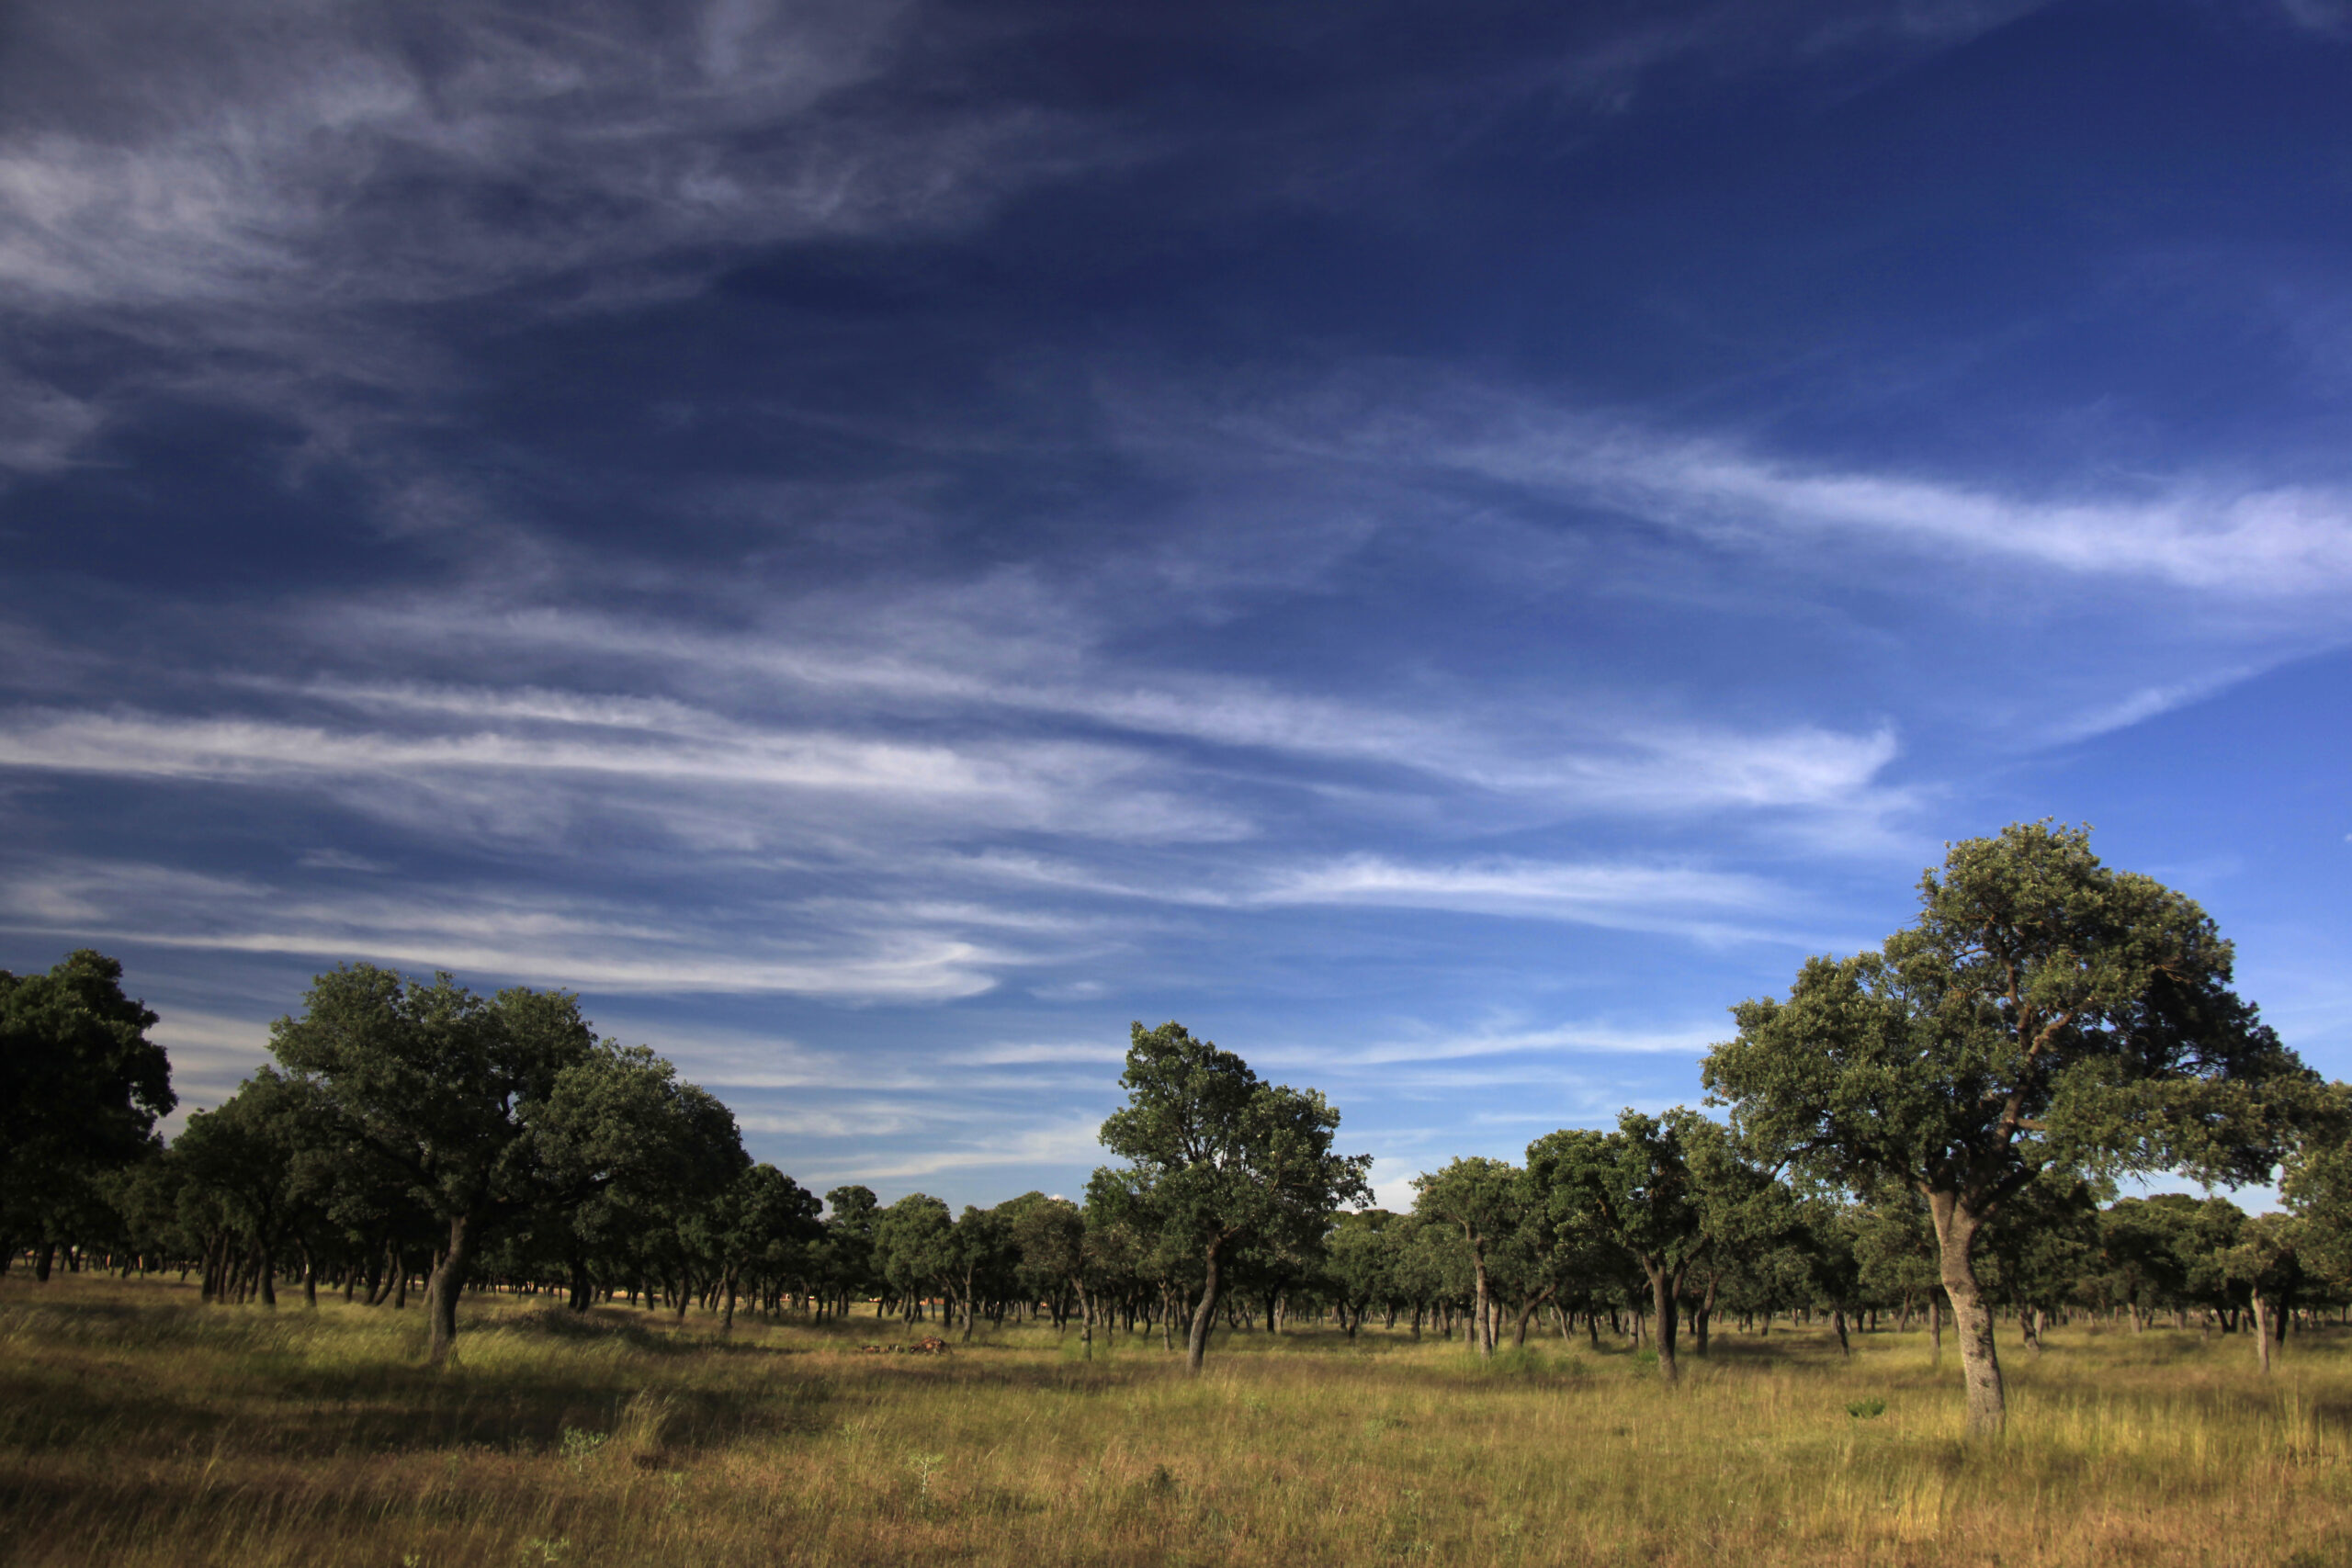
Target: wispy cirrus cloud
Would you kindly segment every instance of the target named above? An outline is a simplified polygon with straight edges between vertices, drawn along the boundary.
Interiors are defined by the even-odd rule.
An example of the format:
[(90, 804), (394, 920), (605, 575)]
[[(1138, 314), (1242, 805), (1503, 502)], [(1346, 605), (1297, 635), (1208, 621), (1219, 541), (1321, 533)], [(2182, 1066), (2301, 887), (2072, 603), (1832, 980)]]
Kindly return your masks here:
[(249, 878), (216, 877), (151, 864), (81, 861), (17, 870), (6, 884), (7, 905), (18, 914), (6, 927), (154, 947), (366, 960), (416, 969), (446, 968), (536, 985), (616, 993), (774, 992), (822, 997), (937, 1001), (978, 994), (994, 986), (993, 970), (1021, 962), (1019, 955), (909, 921), (882, 927), (837, 924), (776, 936), (736, 921), (702, 923), (648, 917), (608, 899), (449, 887), (358, 897), (308, 896)]
[(843, 1173), (854, 1179), (875, 1180), (906, 1180), (946, 1173), (1013, 1166), (1086, 1168), (1110, 1162), (1099, 1141), (1100, 1118), (1091, 1116), (1017, 1129), (1003, 1136), (986, 1140), (956, 1140), (947, 1146), (917, 1156), (854, 1164)]
[(1385, 1071), (1400, 1066), (1457, 1063), (1489, 1058), (1533, 1055), (1555, 1060), (1589, 1056), (1701, 1057), (1724, 1032), (1720, 1026), (1696, 1026), (1679, 1029), (1627, 1028), (1599, 1020), (1540, 1025), (1508, 1021), (1465, 1031), (1430, 1031), (1422, 1035), (1393, 1036), (1343, 1046), (1280, 1046), (1266, 1054), (1269, 1061), (1285, 1067), (1342, 1074)]
[[(1396, 777), (1362, 782), (1376, 792), (1421, 780), (1539, 804), (1557, 814), (1673, 815), (1722, 810), (1894, 808), (1902, 799), (1879, 782), (1900, 745), (1884, 725), (1858, 734), (1808, 724), (1771, 728), (1658, 720), (1584, 694), (1555, 703), (1487, 695), (1470, 682), (1434, 684), (1418, 702), (1357, 702), (1260, 678), (1141, 667), (1104, 649), (1109, 629), (1067, 602), (1046, 626), (1001, 630), (989, 611), (968, 620), (928, 604), (921, 636), (896, 635), (911, 606), (861, 606), (857, 618), (878, 627), (857, 638), (751, 630), (728, 635), (589, 612), (528, 609), (510, 615), (438, 609), (358, 609), (342, 624), (370, 623), (394, 644), (458, 648), (525, 660), (600, 660), (636, 679), (712, 694), (714, 700), (843, 707), (914, 721), (1045, 722), (1115, 744), (1181, 742), (1314, 764), (1388, 768)], [(324, 682), (300, 692), (374, 709), (695, 731), (709, 721), (666, 704), (541, 691), (365, 686)]]
[[(773, 7), (719, 0), (675, 19), (617, 6), (593, 6), (560, 22), (515, 14), (416, 7), (394, 17), (254, 6), (211, 12), (202, 26), (163, 13), (130, 31), (84, 14), (30, 18), (16, 47), (15, 122), (0, 129), (0, 298), (45, 308), (300, 303), (311, 309), (444, 299), (595, 269), (577, 289), (660, 288), (655, 264), (697, 249), (959, 222), (1035, 174), (1041, 160), (1066, 165), (1082, 148), (1020, 107), (937, 96), (927, 112), (901, 98), (884, 110), (854, 91), (891, 69), (911, 11), (899, 5)], [(78, 105), (65, 86), (101, 84)]]
[[(476, 382), (475, 372), (420, 312), (498, 296), (508, 324), (678, 299), (762, 248), (948, 232), (978, 220), (1012, 191), (1121, 156), (1114, 135), (1047, 108), (921, 81), (887, 85), (926, 52), (916, 5), (781, 5), (720, 0), (677, 8), (593, 4), (553, 16), (431, 6), (373, 10), (234, 1), (204, 13), (129, 1), (26, 16), (0, 65), (0, 316), (22, 327), (0, 355), (0, 473), (44, 474), (74, 458), (107, 423), (158, 400), (255, 412), (307, 431), (313, 450), (368, 478), (387, 528), (489, 523), (491, 507), (388, 449), (440, 418), (434, 402)], [(62, 333), (96, 334), (107, 353), (56, 354)]]
[(1653, 921), (1688, 927), (1695, 914), (1708, 917), (1707, 930), (1724, 915), (1758, 916), (1782, 906), (1786, 893), (1752, 875), (1669, 866), (1544, 862), (1501, 857), (1456, 863), (1415, 863), (1386, 856), (1361, 854), (1293, 871), (1251, 896), (1252, 902), (1430, 908), (1639, 928)]
[(1139, 780), (1146, 759), (1109, 746), (1069, 740), (916, 742), (815, 729), (762, 728), (652, 703), (526, 697), (509, 705), (471, 704), (511, 719), (551, 719), (540, 726), (482, 725), (424, 734), (257, 718), (186, 719), (155, 715), (23, 711), (0, 721), (0, 766), (110, 776), (318, 787), (413, 822), (418, 812), (388, 788), (402, 782), (438, 800), (467, 803), (486, 790), (518, 793), (513, 811), (468, 812), (510, 821), (544, 821), (548, 784), (579, 784), (598, 805), (668, 818), (682, 814), (671, 793), (683, 789), (751, 795), (832, 797), (844, 816), (891, 815), (1115, 837), (1237, 838), (1249, 830), (1243, 819), (1209, 803), (1190, 803)]
[(2081, 575), (2140, 578), (2184, 589), (2293, 598), (2338, 592), (2352, 581), (2352, 491), (2315, 487), (2245, 488), (2184, 479), (2153, 495), (2054, 501), (2004, 493), (1983, 486), (1776, 459), (1728, 444), (1622, 434), (1469, 447), (1453, 459), (1468, 471), (1572, 493), (1648, 518), (1705, 530), (1738, 533), (1771, 528), (1973, 558), (2007, 558)]
[(1465, 479), (1503, 486), (1532, 500), (1617, 513), (1735, 547), (1766, 551), (1792, 542), (1924, 552), (1959, 559), (2022, 562), (2066, 574), (2113, 578), (2242, 598), (2302, 600), (2336, 595), (2352, 578), (2352, 487), (2335, 482), (2274, 483), (2189, 469), (2176, 475), (2084, 481), (2067, 494), (1905, 467), (1898, 459), (1868, 466), (1774, 451), (1758, 440), (1556, 401), (1514, 387), (1457, 379), (1439, 400), (1388, 367), (1365, 367), (1305, 390), (1239, 406), (1192, 406), (1163, 392), (1121, 404), (1121, 423), (1138, 449), (1238, 462), (1243, 454), (1331, 471), (1338, 479), (1402, 496)]

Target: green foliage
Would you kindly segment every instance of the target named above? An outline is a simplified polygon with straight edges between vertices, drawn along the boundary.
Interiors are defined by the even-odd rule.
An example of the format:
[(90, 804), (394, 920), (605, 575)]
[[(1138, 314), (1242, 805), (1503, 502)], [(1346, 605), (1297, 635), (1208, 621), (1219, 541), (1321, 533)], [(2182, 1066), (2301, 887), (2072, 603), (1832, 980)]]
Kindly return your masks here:
[(960, 1267), (953, 1218), (947, 1205), (936, 1197), (913, 1192), (881, 1212), (875, 1234), (874, 1253), (876, 1269), (894, 1292), (905, 1298), (953, 1292)]
[(79, 949), (45, 972), (20, 976), (0, 970), (0, 1247), (42, 1237), (62, 1225), (70, 1230), (99, 1197), (91, 1184), (101, 1173), (132, 1164), (152, 1150), (154, 1122), (175, 1106), (166, 1054), (145, 1037), (158, 1017), (121, 991), (121, 964), (94, 951)]
[(1560, 1223), (1590, 1227), (1650, 1269), (1678, 1280), (1708, 1241), (1700, 1196), (1686, 1160), (1682, 1125), (1628, 1110), (1621, 1114), (1616, 1131), (1562, 1130), (1537, 1140), (1528, 1150), (1528, 1179)]
[(1860, 1189), (1883, 1178), (1957, 1195), (1985, 1214), (2046, 1168), (2103, 1176), (2177, 1168), (2217, 1179), (2266, 1179), (2297, 1112), (2311, 1102), (2313, 1078), (2230, 988), (2232, 951), (2195, 903), (2144, 876), (2109, 871), (2090, 853), (2086, 830), (2040, 824), (1952, 846), (1943, 870), (1922, 878), (1920, 919), (1873, 953), (1807, 960), (1787, 1000), (1750, 1000), (1734, 1008), (1739, 1036), (1713, 1049), (1702, 1070), (1706, 1087), (1755, 1142), (1831, 1182)]
[(587, 1462), (608, 1442), (609, 1434), (567, 1426), (561, 1429), (560, 1445), (563, 1457), (572, 1467), (575, 1474), (583, 1473)]
[(1317, 1255), (1333, 1211), (1346, 1201), (1369, 1201), (1369, 1156), (1340, 1156), (1332, 1149), (1339, 1116), (1318, 1092), (1262, 1083), (1239, 1056), (1192, 1037), (1173, 1021), (1148, 1032), (1136, 1022), (1122, 1081), (1129, 1100), (1102, 1125), (1101, 1142), (1130, 1165), (1124, 1170), (1099, 1169), (1089, 1194), (1113, 1223), (1128, 1226), (1166, 1274), (1182, 1258), (1200, 1258), (1207, 1286), (1193, 1325), (1193, 1365), (1198, 1367), (1219, 1267), (1245, 1253), (1305, 1259)]
[(655, 1243), (680, 1278), (681, 1298), (706, 1241), (688, 1224), (688, 1209), (722, 1192), (747, 1165), (730, 1111), (650, 1050), (596, 1039), (571, 995), (511, 988), (485, 999), (440, 974), (430, 986), (361, 964), (317, 976), (300, 1018), (282, 1018), (273, 1028), (273, 1052), (306, 1083), (339, 1132), (401, 1174), (409, 1198), (447, 1228), (447, 1246), (427, 1293), (434, 1359), (445, 1359), (456, 1334), (455, 1296), (490, 1231), (569, 1212), (575, 1228), (630, 1231)]
[(2087, 830), (2044, 822), (1951, 845), (1943, 867), (1923, 874), (1918, 919), (1870, 953), (1806, 961), (1786, 999), (1750, 999), (1733, 1009), (1739, 1033), (1706, 1057), (1702, 1081), (1750, 1145), (1823, 1182), (1860, 1193), (1899, 1185), (1925, 1197), (1939, 1234), (1939, 1272), (1962, 1320), (1973, 1428), (1987, 1431), (2001, 1420), (2001, 1385), (1988, 1322), (1981, 1314), (1973, 1253), (1987, 1224), (2040, 1181), (2043, 1192), (2124, 1173), (2178, 1168), (2209, 1179), (2260, 1180), (2322, 1105), (2315, 1078), (2230, 987), (2233, 951), (2196, 903), (2147, 877), (2109, 870), (2090, 852)]

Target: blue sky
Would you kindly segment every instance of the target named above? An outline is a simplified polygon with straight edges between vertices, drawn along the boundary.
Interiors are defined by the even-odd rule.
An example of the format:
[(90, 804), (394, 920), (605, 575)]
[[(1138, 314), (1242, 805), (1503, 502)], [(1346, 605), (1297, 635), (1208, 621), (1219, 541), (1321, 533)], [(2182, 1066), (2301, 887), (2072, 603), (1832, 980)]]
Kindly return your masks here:
[(2352, 1075), (2346, 701), (2352, 669), (2352, 9), (2325, 0), (1587, 5), (582, 5), (558, 9), (100, 0), (13, 13), (0, 39), (0, 967), (41, 968), (77, 944), (121, 955), (197, 1106), (232, 1088), (315, 971), (345, 959), (581, 991), (601, 1029), (659, 1047), (734, 1105), (754, 1151), (808, 1181), (977, 1201), (1083, 1184), (1131, 1021), (1174, 1019), (1339, 1106), (1386, 1201), (1444, 1159), (1686, 1100), (1729, 1005), (1898, 927), (1943, 842), (2044, 815), (2095, 824), (2100, 852), (2198, 897), (2238, 943), (2241, 988), (2318, 1068)]

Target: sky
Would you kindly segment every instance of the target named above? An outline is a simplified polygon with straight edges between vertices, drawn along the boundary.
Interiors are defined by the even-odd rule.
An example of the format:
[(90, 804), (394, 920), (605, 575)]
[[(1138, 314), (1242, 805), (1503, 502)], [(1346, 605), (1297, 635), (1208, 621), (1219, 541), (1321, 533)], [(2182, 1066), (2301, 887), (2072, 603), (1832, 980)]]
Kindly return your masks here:
[(1743, 998), (1783, 993), (1807, 954), (1860, 950), (1904, 924), (1945, 843), (2041, 818), (2091, 824), (2099, 854), (2195, 897), (2237, 945), (2239, 987), (2313, 1067), (2352, 1077), (2352, 6), (2324, 0), (958, 3), (448, 5), (85, 0), (0, 11), (0, 964), (21, 974), (94, 945), (159, 1014), (186, 1113), (230, 1093), (317, 973), (347, 961), (576, 992), (602, 1033), (654, 1045), (734, 1107), (750, 1149), (803, 1181), (975, 1201), (1084, 1188), (1133, 1021), (1180, 1021), (1277, 1081), (1322, 1089), (1393, 1207), (1420, 1170), (1701, 1097), (1698, 1062)]

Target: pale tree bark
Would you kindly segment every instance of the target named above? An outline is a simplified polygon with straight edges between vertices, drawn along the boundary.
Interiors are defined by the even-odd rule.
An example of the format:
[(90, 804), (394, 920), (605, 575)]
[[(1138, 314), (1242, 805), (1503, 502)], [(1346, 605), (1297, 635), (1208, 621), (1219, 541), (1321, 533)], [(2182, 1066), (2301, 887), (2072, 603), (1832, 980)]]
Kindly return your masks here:
[(1203, 1369), (1208, 1335), (1218, 1293), (1220, 1241), (1210, 1243), (1205, 1251), (1205, 1279), (1203, 1295), (1193, 1315), (1189, 1335), (1187, 1351), (1187, 1372), (1192, 1375), (1199, 1375)]
[(1676, 1344), (1679, 1324), (1679, 1311), (1675, 1290), (1679, 1281), (1675, 1274), (1661, 1266), (1647, 1269), (1652, 1285), (1653, 1302), (1657, 1316), (1656, 1344), (1662, 1377), (1670, 1383), (1678, 1380), (1679, 1372), (1676, 1358)]
[(1482, 1248), (1474, 1243), (1473, 1253), (1475, 1283), (1471, 1331), (1473, 1344), (1482, 1356), (1492, 1356), (1494, 1348), (1493, 1337), (1487, 1331), (1489, 1289)]
[(2272, 1347), (2271, 1318), (2274, 1309), (2260, 1292), (2254, 1292), (2250, 1297), (2255, 1324), (2255, 1338), (2257, 1349), (2257, 1363), (2262, 1373), (2267, 1375), (2272, 1371)]
[(1966, 1402), (1966, 1429), (1972, 1437), (1996, 1437), (2003, 1428), (2006, 1414), (2003, 1383), (1998, 1365), (1993, 1316), (1984, 1303), (1972, 1268), (1973, 1241), (1984, 1221), (1965, 1211), (1953, 1193), (1929, 1192), (1929, 1205), (1939, 1247), (1940, 1279), (1952, 1306), (1962, 1366)]

